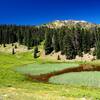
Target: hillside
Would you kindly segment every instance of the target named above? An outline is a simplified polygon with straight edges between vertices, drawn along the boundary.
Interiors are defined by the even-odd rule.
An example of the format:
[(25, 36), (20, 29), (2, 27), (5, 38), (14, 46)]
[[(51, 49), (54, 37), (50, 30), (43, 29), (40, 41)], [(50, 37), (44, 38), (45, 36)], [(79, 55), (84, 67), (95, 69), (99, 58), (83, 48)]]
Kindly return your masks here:
[[(82, 74), (81, 71), (100, 71), (100, 60), (91, 60), (98, 57), (100, 59), (98, 55), (100, 54), (100, 44), (99, 46), (100, 41), (95, 40), (95, 34), (99, 34), (97, 36), (98, 40), (100, 39), (99, 35), (100, 31), (100, 29), (98, 28), (94, 30), (90, 30), (89, 26), (90, 27), (95, 27), (95, 24), (91, 25), (93, 24), (84, 21), (78, 22), (80, 21), (69, 22), (69, 21), (64, 24), (67, 24), (63, 26), (60, 21), (56, 21), (56, 27), (54, 26), (56, 28), (41, 27), (11, 26), (0, 26), (0, 70), (0, 99), (9, 100), (63, 100), (91, 100), (91, 99), (95, 100), (100, 99), (100, 95), (99, 82), (100, 78), (99, 77), (100, 74), (96, 73), (94, 77), (94, 72), (90, 72), (89, 78), (88, 76), (88, 72), (86, 72), (86, 75)], [(78, 83), (71, 85), (70, 83), (67, 84), (68, 80), (66, 79), (71, 76), (69, 83), (72, 80), (72, 81)], [(78, 78), (76, 72), (79, 72), (80, 80)], [(60, 81), (64, 83), (64, 85), (59, 85)], [(95, 50), (96, 47), (96, 55), (94, 56), (93, 54)], [(63, 74), (66, 73), (72, 73), (67, 77), (67, 74)], [(91, 78), (94, 83), (93, 84), (95, 85), (92, 85)], [(13, 48), (15, 53), (13, 55)], [(36, 54), (36, 58), (35, 59), (34, 54)], [(67, 27), (68, 23), (70, 27)], [(60, 28), (57, 28), (59, 24)], [(88, 82), (87, 79), (91, 79)], [(80, 85), (76, 85), (79, 83), (80, 83)], [(93, 75), (93, 78), (90, 76)], [(58, 85), (56, 85), (56, 81)], [(91, 86), (91, 87), (87, 87), (87, 86)], [(95, 88), (93, 87), (92, 86), (95, 86)], [(83, 27), (86, 26), (85, 28)], [(94, 45), (96, 44), (97, 46)], [(60, 75), (62, 76), (57, 76)], [(95, 81), (96, 78), (96, 83)]]
[[(43, 44), (42, 42), (40, 46), (39, 44), (39, 48), (38, 48), (40, 52), (37, 54), (39, 55), (39, 59), (45, 60), (48, 59), (54, 61), (52, 60), (57, 61), (58, 61), (57, 59), (59, 54), (60, 60), (59, 61), (62, 61), (60, 62), (65, 61), (69, 61), (68, 58), (67, 60), (65, 55), (61, 55), (61, 54), (60, 50), (59, 52), (52, 51), (49, 55), (45, 55), (45, 50), (43, 48)], [(79, 57), (77, 54), (76, 58), (71, 61), (90, 61), (94, 59), (95, 58), (97, 57), (93, 56), (93, 54), (94, 48), (92, 48), (90, 53), (84, 54), (83, 53), (83, 57)], [(13, 50), (15, 51), (15, 55), (18, 54), (25, 53), (26, 52), (30, 52), (32, 56), (33, 54), (34, 49), (33, 48), (29, 50), (28, 50), (26, 46), (22, 45), (17, 44), (19, 43), (14, 43), (14, 45), (17, 45), (17, 48)], [(11, 45), (13, 44), (7, 44), (5, 48), (2, 46), (0, 46), (0, 53), (12, 54), (12, 49), (16, 47)]]
[[(66, 60), (78, 59), (84, 60), (86, 58), (90, 60), (92, 60), (94, 56), (99, 56), (96, 58), (100, 58), (99, 55), (100, 49), (99, 51), (100, 33), (100, 29), (99, 25), (82, 20), (57, 20), (55, 21), (44, 25), (36, 26), (26, 26), (8, 25), (0, 25), (0, 45), (3, 45), (0, 47), (0, 51), (10, 52), (11, 54), (12, 50), (12, 47), (6, 46), (9, 44), (17, 43), (19, 44), (19, 48), (16, 48), (15, 51), (22, 52), (28, 51), (29, 50), (35, 46), (39, 46), (44, 41), (42, 50), (42, 54), (40, 56), (42, 55), (44, 58), (46, 57), (50, 58), (57, 58), (58, 54), (62, 59)], [(89, 52), (90, 53), (92, 48), (94, 48), (94, 52), (96, 50), (97, 53), (93, 52), (92, 53), (90, 56)], [(51, 56), (49, 57), (48, 55), (52, 55), (52, 57)], [(54, 53), (54, 54), (51, 53), (55, 52)], [(98, 47), (98, 51), (97, 49)], [(85, 58), (84, 56), (85, 54)], [(94, 54), (96, 55), (93, 55)]]
[(83, 28), (93, 28), (97, 26), (99, 26), (99, 25), (89, 22), (82, 20), (58, 20), (54, 21), (50, 23), (49, 23), (42, 26), (47, 26), (49, 28), (61, 28), (63, 26), (72, 27), (76, 27), (77, 25), (82, 27)]

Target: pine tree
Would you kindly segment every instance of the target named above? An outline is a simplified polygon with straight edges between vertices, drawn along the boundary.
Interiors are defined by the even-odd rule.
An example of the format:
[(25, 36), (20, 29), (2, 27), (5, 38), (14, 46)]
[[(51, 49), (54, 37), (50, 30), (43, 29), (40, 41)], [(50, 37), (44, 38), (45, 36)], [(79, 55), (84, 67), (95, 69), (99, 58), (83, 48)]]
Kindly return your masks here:
[(96, 32), (96, 55), (97, 59), (100, 59), (100, 28), (98, 28)]
[(76, 53), (71, 39), (71, 34), (66, 34), (64, 38), (64, 52), (66, 56), (66, 59), (74, 59), (76, 55)]
[(52, 39), (52, 31), (50, 30), (46, 30), (45, 35), (45, 42), (44, 46), (45, 52), (46, 55), (50, 54), (53, 50)]
[(62, 56), (64, 53), (64, 43), (63, 42), (65, 34), (66, 34), (65, 31), (69, 29), (66, 27), (61, 27), (63, 28), (59, 29), (59, 43), (60, 49)]
[(34, 49), (34, 58), (35, 58), (39, 57), (37, 55), (38, 51), (38, 47), (37, 45)]
[(15, 53), (14, 47), (12, 50), (12, 55), (16, 54)]
[(56, 53), (57, 52), (60, 50), (59, 41), (59, 35), (57, 30), (56, 29), (53, 33), (52, 41), (53, 43), (53, 47)]
[(57, 60), (61, 60), (60, 56), (58, 54), (57, 59)]
[(100, 41), (97, 41), (96, 44), (96, 55), (97, 59), (100, 59)]

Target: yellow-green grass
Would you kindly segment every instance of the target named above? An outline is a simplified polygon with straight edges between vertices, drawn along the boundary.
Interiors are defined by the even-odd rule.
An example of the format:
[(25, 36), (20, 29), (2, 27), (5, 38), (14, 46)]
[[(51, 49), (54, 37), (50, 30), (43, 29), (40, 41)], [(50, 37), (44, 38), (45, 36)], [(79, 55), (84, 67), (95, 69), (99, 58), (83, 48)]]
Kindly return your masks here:
[(100, 88), (100, 72), (79, 72), (75, 73), (69, 73), (56, 76), (49, 79), (49, 81), (50, 83), (61, 84), (75, 85), (80, 86), (88, 86)]
[(13, 71), (13, 68), (16, 66), (22, 65), (30, 63), (34, 63), (34, 61), (32, 57), (31, 52), (27, 53), (25, 53), (14, 55), (7, 54), (3, 53), (0, 53), (0, 86), (10, 86), (11, 84), (11, 86), (16, 84), (24, 80), (24, 76), (23, 76), (18, 73)]
[[(48, 84), (35, 82), (29, 81), (22, 75), (12, 70), (18, 66), (22, 66), (27, 64), (36, 63), (51, 63), (54, 61), (46, 60), (36, 59), (38, 60), (33, 59), (33, 57), (32, 52), (25, 52), (27, 53), (22, 53), (14, 55), (7, 54), (3, 53), (0, 53), (0, 97), (3, 97), (4, 99), (5, 100), (39, 100), (37, 99), (44, 100), (70, 100), (69, 98), (73, 98), (71, 100), (78, 100), (78, 98), (88, 98), (87, 100), (92, 98), (93, 100), (98, 99), (100, 99), (100, 89), (94, 88), (83, 87), (79, 87), (67, 85), (62, 85)], [(51, 98), (54, 97), (54, 99)]]

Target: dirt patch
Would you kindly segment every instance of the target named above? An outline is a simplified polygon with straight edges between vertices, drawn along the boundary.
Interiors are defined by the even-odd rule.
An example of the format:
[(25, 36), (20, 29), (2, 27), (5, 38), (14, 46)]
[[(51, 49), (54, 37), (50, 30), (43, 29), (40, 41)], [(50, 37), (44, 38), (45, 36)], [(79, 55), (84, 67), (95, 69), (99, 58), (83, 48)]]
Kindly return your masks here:
[[(47, 55), (45, 55), (45, 51), (43, 50), (41, 50), (41, 58), (45, 60), (46, 58), (49, 59), (57, 61), (58, 56), (59, 54), (60, 60), (61, 61), (71, 61), (68, 59), (66, 59), (66, 56), (61, 54), (61, 51), (57, 52), (53, 51), (51, 54)], [(77, 55), (76, 58), (71, 60), (72, 61), (92, 61), (96, 59), (96, 56), (93, 56), (93, 51), (94, 53), (95, 48), (91, 48), (90, 52), (85, 54), (83, 51), (83, 57), (81, 57)]]
[(33, 50), (29, 50), (28, 51), (27, 46), (21, 45), (18, 43), (14, 43), (14, 46), (11, 45), (13, 44), (6, 44), (6, 47), (4, 47), (2, 46), (4, 45), (0, 46), (0, 52), (5, 53), (10, 53), (11, 54), (12, 53), (12, 49), (15, 48), (15, 44), (17, 47), (18, 48), (14, 49), (16, 53), (21, 53), (31, 51)]
[(56, 71), (51, 73), (39, 75), (33, 75), (35, 76), (28, 74), (29, 75), (25, 75), (27, 76), (29, 80), (32, 80), (44, 82), (48, 82), (49, 78), (53, 77), (54, 76), (66, 73), (74, 72), (78, 72), (89, 71), (100, 71), (100, 66), (88, 65), (84, 64), (86, 65), (81, 65), (78, 67), (68, 68), (60, 71)]

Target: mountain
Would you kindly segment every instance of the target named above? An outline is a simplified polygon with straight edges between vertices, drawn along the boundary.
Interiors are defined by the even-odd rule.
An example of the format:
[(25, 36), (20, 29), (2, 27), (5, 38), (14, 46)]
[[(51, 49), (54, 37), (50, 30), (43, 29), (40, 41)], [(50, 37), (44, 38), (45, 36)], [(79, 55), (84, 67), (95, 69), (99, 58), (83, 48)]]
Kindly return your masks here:
[(56, 21), (46, 24), (45, 24), (41, 26), (46, 26), (50, 28), (61, 28), (63, 26), (72, 27), (81, 26), (83, 28), (93, 28), (97, 26), (100, 26), (100, 25), (99, 25), (92, 23), (82, 20), (56, 20)]

